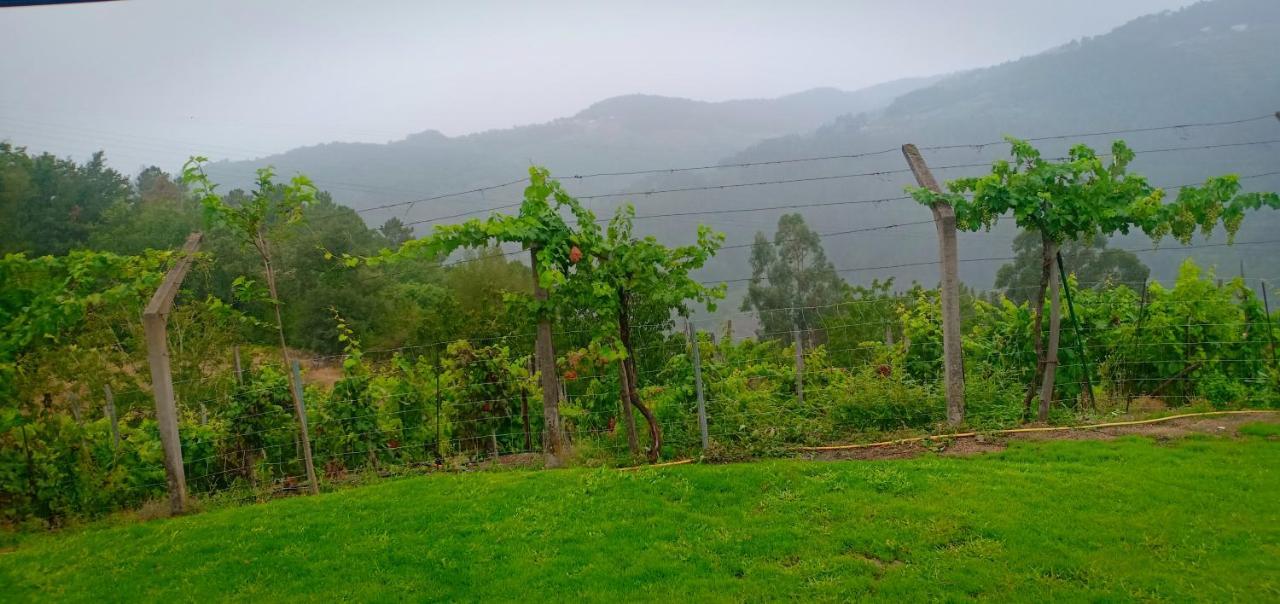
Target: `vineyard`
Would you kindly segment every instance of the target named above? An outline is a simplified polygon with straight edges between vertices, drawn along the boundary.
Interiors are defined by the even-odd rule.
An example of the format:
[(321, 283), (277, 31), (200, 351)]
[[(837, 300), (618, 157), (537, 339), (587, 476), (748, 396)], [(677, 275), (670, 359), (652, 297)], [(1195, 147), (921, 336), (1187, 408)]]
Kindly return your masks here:
[[(0, 318), (6, 324), (0, 357), (0, 509), (10, 526), (56, 526), (168, 499), (173, 511), (186, 511), (188, 496), (207, 502), (259, 501), (389, 475), (509, 466), (627, 466), (696, 459), (712, 462), (793, 456), (813, 447), (960, 430), (993, 431), (1027, 424), (1062, 425), (1178, 409), (1280, 409), (1280, 376), (1275, 339), (1280, 316), (1265, 279), (1189, 260), (1166, 282), (1098, 260), (1222, 246), (1267, 246), (1271, 239), (1195, 244), (1196, 233), (1233, 236), (1254, 210), (1280, 209), (1275, 193), (1249, 192), (1244, 183), (1267, 174), (1213, 176), (1198, 183), (1157, 187), (1129, 168), (1134, 157), (1171, 149), (1132, 149), (1117, 140), (1106, 154), (1078, 144), (1061, 157), (1043, 157), (1032, 140), (1001, 143), (1007, 159), (933, 169), (979, 168), (938, 187), (922, 159), (906, 168), (833, 177), (915, 174), (902, 201), (919, 201), (920, 219), (830, 234), (811, 231), (800, 213), (781, 213), (776, 236), (728, 243), (711, 220), (690, 230), (686, 245), (670, 246), (635, 231), (636, 210), (627, 203), (600, 219), (588, 202), (541, 168), (530, 169), (522, 201), (434, 219), (441, 222), (487, 213), (376, 249), (353, 245), (356, 233), (308, 237), (328, 219), (313, 213), (333, 204), (303, 175), (282, 183), (264, 169), (253, 191), (222, 194), (195, 157), (179, 179), (187, 202), (205, 216), (186, 249), (125, 254), (81, 249), (58, 255), (7, 254), (0, 263)], [(895, 266), (835, 268), (823, 255), (823, 238), (900, 229), (916, 225), (938, 229), (939, 286), (843, 276)], [(353, 318), (308, 290), (330, 279), (342, 279), (342, 296), (379, 296), (373, 283), (404, 282), (407, 293), (381, 316)], [(1017, 257), (956, 257), (956, 232), (983, 232), (1003, 216), (1029, 235)], [(752, 276), (703, 282), (699, 273), (719, 252), (750, 249)], [(1012, 262), (1003, 283), (988, 291), (958, 282), (955, 266), (980, 261)], [(1132, 232), (1147, 235), (1157, 247), (1095, 250), (1095, 238)], [(366, 346), (379, 321), (392, 322), (417, 316), (414, 329), (375, 336), (393, 346)], [(456, 291), (480, 291), (469, 300), (426, 285), (453, 273)], [(705, 185), (701, 189), (789, 184), (776, 180)], [(334, 352), (296, 349), (294, 342), (319, 340)], [(303, 261), (315, 265), (316, 282), (297, 281)], [(296, 330), (299, 307), (308, 308), (311, 329)], [(19, 149), (4, 147), (11, 161), (32, 161)], [(1046, 137), (1038, 142), (1099, 136), (1086, 133)], [(649, 196), (667, 192), (651, 189), (609, 196)], [(838, 158), (854, 161), (896, 150)], [(733, 167), (667, 168), (700, 172)], [(874, 206), (890, 199), (846, 201)]]

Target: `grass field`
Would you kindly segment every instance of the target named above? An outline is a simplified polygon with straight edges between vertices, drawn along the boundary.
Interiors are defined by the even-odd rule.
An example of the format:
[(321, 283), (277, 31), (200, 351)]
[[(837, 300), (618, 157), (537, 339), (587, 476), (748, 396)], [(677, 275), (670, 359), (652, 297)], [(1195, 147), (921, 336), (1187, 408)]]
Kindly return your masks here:
[(779, 461), (719, 466), (688, 465), (634, 472), (611, 470), (518, 471), (429, 476), (167, 520), (93, 527), (68, 533), (30, 537), (0, 557), (0, 592), (6, 601), (332, 600), (387, 601), (422, 600), (893, 600), (1127, 600), (1280, 601), (1280, 445), (1275, 424), (1252, 424), (1237, 438), (1198, 436), (1163, 442), (1132, 436), (1110, 441), (1017, 442), (1001, 453), (966, 458), (930, 456), (907, 460), (864, 462)]

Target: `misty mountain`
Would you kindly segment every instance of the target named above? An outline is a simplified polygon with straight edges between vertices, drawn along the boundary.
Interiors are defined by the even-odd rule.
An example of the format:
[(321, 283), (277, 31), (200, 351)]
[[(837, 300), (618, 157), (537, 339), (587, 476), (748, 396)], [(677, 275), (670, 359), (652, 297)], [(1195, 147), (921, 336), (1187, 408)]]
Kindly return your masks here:
[[(248, 186), (255, 168), (270, 164), (283, 174), (303, 172), (333, 194), (337, 200), (356, 209), (510, 181), (525, 175), (530, 164), (549, 166), (556, 175), (689, 164), (710, 164), (768, 138), (811, 130), (839, 116), (878, 110), (903, 93), (933, 82), (937, 78), (915, 78), (895, 81), (851, 92), (824, 87), (778, 98), (706, 102), (650, 95), (627, 95), (600, 101), (574, 115), (545, 123), (455, 137), (428, 130), (387, 144), (331, 143), (302, 148), (251, 161), (219, 162), (209, 166), (210, 175), (229, 186)], [(476, 204), (487, 205), (479, 196), (439, 200), (429, 207), (416, 207), (410, 218), (461, 211)], [(373, 225), (396, 213), (380, 212), (365, 216)], [(506, 200), (520, 195), (519, 188), (502, 191)]]
[[(724, 164), (881, 152), (867, 157), (684, 173), (650, 179), (638, 189), (659, 189), (819, 177), (809, 182), (633, 197), (640, 215), (697, 207), (700, 211), (899, 197), (914, 182), (898, 150), (904, 142), (926, 147), (1001, 141), (1004, 134), (1027, 138), (1267, 116), (1280, 109), (1280, 71), (1273, 60), (1280, 55), (1280, 3), (1269, 0), (1219, 0), (1135, 20), (1107, 33), (993, 67), (952, 75), (934, 84), (904, 93), (880, 112), (840, 118), (812, 132), (764, 141), (726, 159)], [(826, 252), (839, 269), (896, 265), (893, 269), (843, 272), (851, 283), (893, 276), (901, 286), (913, 280), (936, 284), (935, 266), (896, 266), (937, 260), (934, 226), (922, 225), (826, 237)], [(1246, 175), (1280, 171), (1280, 145), (1268, 144), (1141, 154), (1131, 167), (1162, 187), (1200, 182), (1207, 176), (1231, 172)], [(1105, 151), (1114, 138), (1124, 138), (1134, 149), (1167, 149), (1280, 139), (1280, 120), (1264, 119), (1227, 127), (1185, 128), (1119, 135), (1084, 136), (1036, 143), (1048, 157), (1063, 155), (1071, 144), (1086, 143)], [(912, 200), (799, 209), (817, 231), (827, 233), (929, 220), (932, 214)], [(1249, 276), (1275, 277), (1279, 244), (1193, 250), (1198, 259), (1218, 265), (1221, 275), (1235, 276), (1243, 259)], [(994, 144), (924, 152), (940, 181), (985, 172), (990, 161), (1007, 155), (1008, 145)], [(749, 242), (757, 228), (771, 235), (780, 211), (708, 215), (704, 219), (727, 233), (729, 244)], [(1010, 219), (990, 233), (961, 234), (960, 257), (970, 259), (1009, 255), (1014, 230)], [(728, 280), (749, 275), (747, 248), (722, 252), (708, 276)], [(1280, 213), (1264, 211), (1248, 219), (1237, 240), (1275, 239)], [(1188, 252), (1170, 250), (1140, 255), (1158, 279), (1169, 279)], [(999, 261), (962, 262), (962, 278), (975, 287), (990, 289)], [(1280, 189), (1280, 175), (1243, 180), (1250, 190)], [(1151, 248), (1151, 241), (1140, 234), (1112, 239), (1112, 246)], [(685, 240), (692, 226), (649, 226), (659, 233), (682, 232), (672, 240)], [(892, 172), (849, 179), (829, 177), (868, 172)], [(1177, 242), (1165, 238), (1161, 247), (1178, 248)]]
[[(995, 66), (933, 79), (903, 80), (852, 92), (821, 88), (781, 98), (710, 103), (640, 94), (604, 100), (570, 117), (541, 124), (451, 138), (429, 131), (383, 145), (338, 143), (303, 148), (255, 161), (215, 164), (210, 171), (218, 180), (243, 185), (255, 165), (274, 164), (282, 173), (306, 172), (341, 202), (359, 208), (515, 180), (532, 163), (549, 166), (576, 195), (631, 194), (588, 200), (602, 216), (624, 201), (636, 205), (640, 228), (673, 243), (688, 242), (700, 221), (726, 232), (728, 245), (749, 243), (757, 229), (771, 235), (782, 210), (699, 215), (688, 212), (898, 198), (913, 183), (898, 148), (909, 141), (922, 147), (939, 180), (985, 172), (984, 166), (1008, 152), (1002, 136), (1029, 138), (1265, 116), (1280, 108), (1280, 4), (1271, 0), (1213, 0), (1177, 11), (1141, 17), (1109, 32)], [(936, 282), (934, 227), (928, 223), (824, 238), (828, 255), (839, 269), (892, 266), (882, 270), (846, 270), (841, 274), (852, 283), (893, 276), (900, 285)], [(1195, 183), (1210, 175), (1231, 172), (1246, 175), (1280, 171), (1280, 144), (1142, 153), (1132, 167), (1162, 186)], [(797, 208), (821, 234), (930, 220), (930, 212), (909, 200)], [(1262, 120), (1224, 127), (1177, 129), (1122, 135), (1138, 151), (1280, 139), (1280, 121)], [(1243, 258), (1250, 276), (1276, 277), (1277, 245), (1143, 253), (1154, 278), (1167, 279), (1190, 252), (1233, 276)], [(1011, 220), (989, 233), (961, 234), (962, 278), (977, 288), (989, 288), (1000, 262), (974, 259), (1010, 256)], [(392, 215), (415, 221), (516, 201), (521, 191), (515, 186), (479, 195), (468, 195), (365, 214), (373, 225)], [(877, 152), (863, 157), (637, 176), (573, 179), (576, 174), (697, 165), (771, 161)], [(726, 249), (705, 272), (708, 279), (738, 279), (749, 275), (748, 248)], [(1280, 216), (1265, 212), (1246, 221), (1238, 241), (1264, 239), (1280, 225)], [(1071, 144), (1084, 142), (1105, 150), (1116, 136), (1100, 135), (1037, 142), (1047, 156), (1062, 155)], [(646, 195), (664, 189), (817, 178), (813, 181)], [(1247, 188), (1280, 189), (1280, 176), (1245, 179)], [(1113, 238), (1112, 245), (1134, 248), (1151, 247), (1145, 236)], [(732, 282), (729, 307), (746, 285)], [(928, 146), (967, 145), (942, 151)], [(644, 219), (647, 214), (687, 214)], [(832, 178), (871, 172), (871, 176)]]

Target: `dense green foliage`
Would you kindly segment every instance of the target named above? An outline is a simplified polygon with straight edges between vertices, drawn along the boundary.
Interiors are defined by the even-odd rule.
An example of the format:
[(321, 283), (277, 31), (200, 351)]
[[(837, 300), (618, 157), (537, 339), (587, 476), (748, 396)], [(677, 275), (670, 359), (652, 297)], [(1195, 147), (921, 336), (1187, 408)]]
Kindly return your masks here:
[[(630, 464), (644, 451), (628, 442), (627, 400), (649, 429), (643, 445), (652, 460), (701, 455), (689, 346), (673, 319), (717, 300), (723, 291), (694, 277), (721, 245), (721, 236), (702, 226), (693, 245), (672, 247), (634, 233), (629, 205), (603, 225), (543, 170), (535, 170), (521, 214), (440, 227), (429, 237), (410, 240), (402, 223), (369, 230), (355, 213), (320, 192), (279, 212), (267, 211), (286, 199), (268, 175), (256, 192), (213, 193), (207, 181), (197, 182), (198, 196), (209, 210), (256, 215), (247, 250), (225, 226), (207, 225), (206, 244), (170, 318), (171, 346), (188, 482), (195, 494), (255, 499), (297, 489), (301, 458), (286, 372), (273, 352), (271, 299), (258, 283), (263, 257), (252, 247), (255, 228), (269, 229), (284, 328), (302, 349), (337, 355), (307, 359), (305, 396), (317, 468), (327, 482), (369, 469), (384, 472), (440, 461), (453, 466), (541, 449), (544, 420), (531, 361), (533, 318), (546, 317), (554, 326), (563, 428), (584, 464)], [(40, 258), (9, 254), (0, 265), (6, 284), (0, 303), (5, 329), (0, 363), (5, 399), (0, 437), (0, 484), (5, 494), (5, 523), (54, 523), (139, 504), (164, 492), (138, 312), (162, 275), (173, 252), (138, 251), (137, 246), (173, 249), (200, 207), (163, 172), (147, 169), (78, 248), (109, 240), (131, 256), (87, 250)], [(794, 446), (874, 437), (885, 432), (933, 430), (943, 418), (937, 291), (916, 285), (899, 293), (891, 280), (850, 286), (836, 276), (814, 232), (794, 215), (755, 248), (761, 338), (742, 341), (703, 333), (700, 344), (713, 459), (783, 454)], [(1064, 421), (1127, 409), (1134, 400), (1151, 396), (1167, 406), (1202, 401), (1221, 407), (1280, 405), (1270, 332), (1276, 327), (1244, 280), (1218, 281), (1190, 263), (1170, 286), (1112, 282), (1076, 291), (1087, 364), (1075, 344), (1062, 348), (1062, 382), (1049, 419)], [(1017, 393), (1033, 372), (1032, 307), (1014, 297), (977, 297), (966, 290), (962, 296), (971, 427), (1010, 427), (1021, 419)], [(507, 241), (536, 248), (548, 301), (533, 300), (528, 267), (492, 246)], [(803, 403), (796, 398), (796, 364), (789, 334), (798, 321), (806, 340)], [(1069, 256), (1068, 271), (1088, 275), (1097, 259), (1088, 248)], [(1238, 198), (1225, 189), (1212, 194), (1186, 193), (1189, 203)], [(117, 438), (103, 406), (106, 386), (114, 392)], [(1086, 374), (1099, 402), (1095, 410), (1082, 395)], [(239, 345), (244, 372), (234, 374), (232, 347)], [(466, 254), (442, 267), (449, 252), (464, 248)], [(1080, 165), (1099, 166), (1083, 154)]]
[(1273, 502), (1280, 489), (1280, 449), (1274, 441), (1277, 425), (1258, 423), (1241, 430), (1260, 436), (1233, 438), (1201, 437), (1162, 443), (1136, 437), (1107, 441), (1016, 443), (1006, 452), (969, 458), (930, 456), (909, 460), (845, 463), (787, 461), (669, 468), (632, 472), (582, 469), (551, 472), (506, 472), (418, 477), (309, 498), (298, 498), (168, 520), (95, 527), (72, 534), (29, 537), (0, 558), (0, 582), (9, 601), (99, 601), (105, 592), (124, 600), (404, 599), (503, 600), (525, 598), (585, 601), (660, 600), (952, 601), (974, 599), (1045, 601), (1265, 601), (1280, 598), (1280, 559), (1271, 554), (1280, 538), (1280, 514)]

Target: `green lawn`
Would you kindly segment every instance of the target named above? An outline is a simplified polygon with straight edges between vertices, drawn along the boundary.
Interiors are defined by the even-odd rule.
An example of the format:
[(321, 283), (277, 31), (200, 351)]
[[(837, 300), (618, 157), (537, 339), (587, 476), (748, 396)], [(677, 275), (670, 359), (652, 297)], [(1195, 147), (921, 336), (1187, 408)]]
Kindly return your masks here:
[(179, 519), (99, 527), (26, 539), (15, 551), (0, 554), (0, 599), (8, 601), (326, 600), (395, 601), (414, 600), (699, 601), (876, 599), (892, 601), (986, 599), (1027, 601), (1064, 600), (1280, 601), (1280, 446), (1271, 427), (1239, 438), (1196, 437), (1163, 443), (1131, 436), (1114, 441), (1017, 443), (1004, 453), (968, 458), (937, 457), (873, 462), (780, 461), (718, 466), (681, 466), (635, 472), (608, 470), (514, 471), (410, 478), (323, 495), (209, 512)]

